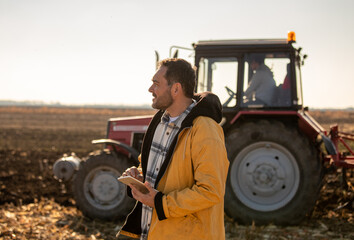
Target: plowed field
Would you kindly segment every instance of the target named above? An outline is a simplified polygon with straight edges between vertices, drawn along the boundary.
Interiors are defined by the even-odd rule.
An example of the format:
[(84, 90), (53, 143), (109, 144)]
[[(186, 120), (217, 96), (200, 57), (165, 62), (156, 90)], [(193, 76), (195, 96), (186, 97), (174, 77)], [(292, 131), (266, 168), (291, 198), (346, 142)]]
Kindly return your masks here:
[[(154, 114), (153, 110), (138, 110), (134, 109), (120, 110), (76, 108), (18, 107), (0, 107), (0, 239), (113, 239), (122, 222), (104, 222), (85, 218), (76, 207), (69, 187), (53, 179), (52, 167), (55, 161), (65, 153), (75, 152), (79, 157), (85, 157), (91, 152), (101, 148), (91, 144), (91, 140), (105, 137), (107, 120), (112, 117)], [(354, 191), (353, 187), (354, 181), (353, 171), (347, 171), (349, 187), (346, 189), (342, 187), (341, 169), (330, 168), (325, 178), (322, 190), (313, 213), (298, 226), (282, 227), (272, 225), (266, 226), (245, 226), (239, 225), (226, 217), (225, 223), (227, 239), (354, 239), (354, 222), (353, 207)], [(310, 113), (328, 130), (331, 124), (338, 123), (343, 131), (354, 133), (354, 111), (315, 111)]]

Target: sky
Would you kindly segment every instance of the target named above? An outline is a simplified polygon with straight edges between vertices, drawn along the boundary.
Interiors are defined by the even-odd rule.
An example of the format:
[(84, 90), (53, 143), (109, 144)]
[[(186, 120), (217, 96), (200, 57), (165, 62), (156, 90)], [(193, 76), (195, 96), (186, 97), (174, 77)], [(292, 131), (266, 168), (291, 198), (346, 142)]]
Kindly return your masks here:
[[(105, 104), (138, 105), (151, 104), (152, 96), (148, 91), (155, 68), (155, 51), (159, 51), (160, 59), (169, 57), (170, 46), (175, 45), (189, 48), (193, 42), (201, 40), (267, 38), (286, 38), (288, 31), (295, 31), (297, 39), (297, 46), (301, 46), (308, 56), (302, 69), (304, 105), (313, 108), (343, 108), (354, 107), (354, 75), (351, 71), (354, 63), (354, 0), (299, 0), (295, 1), (277, 0), (255, 0), (251, 1), (237, 0), (181, 0), (177, 1), (161, 0), (0, 0), (0, 100), (31, 101), (42, 101), (48, 103), (75, 104)], [(182, 52), (182, 56), (193, 62), (189, 52)]]

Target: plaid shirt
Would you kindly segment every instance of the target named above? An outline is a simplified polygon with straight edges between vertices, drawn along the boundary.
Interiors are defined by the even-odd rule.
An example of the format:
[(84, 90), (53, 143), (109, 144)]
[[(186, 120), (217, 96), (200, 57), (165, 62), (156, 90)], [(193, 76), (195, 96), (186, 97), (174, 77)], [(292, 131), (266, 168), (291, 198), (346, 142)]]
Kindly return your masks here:
[[(196, 103), (193, 99), (193, 103), (173, 122), (170, 122), (170, 118), (169, 114), (165, 112), (161, 118), (161, 121), (157, 127), (154, 135), (149, 155), (146, 175), (145, 180), (152, 186), (154, 186), (158, 174), (161, 166), (162, 166), (171, 143), (175, 137), (179, 130), (183, 121), (195, 105)], [(141, 240), (146, 240), (150, 226), (152, 216), (153, 208), (143, 205), (142, 210), (141, 227), (142, 229)]]

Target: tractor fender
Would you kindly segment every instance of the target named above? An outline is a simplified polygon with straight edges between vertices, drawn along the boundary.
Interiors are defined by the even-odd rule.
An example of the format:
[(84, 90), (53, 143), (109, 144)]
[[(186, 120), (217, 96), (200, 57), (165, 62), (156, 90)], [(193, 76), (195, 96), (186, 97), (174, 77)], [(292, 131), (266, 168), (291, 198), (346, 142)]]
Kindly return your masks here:
[(133, 160), (134, 160), (134, 164), (137, 165), (139, 164), (139, 162), (138, 158), (140, 153), (134, 148), (126, 144), (119, 141), (114, 140), (110, 139), (99, 139), (95, 140), (92, 140), (92, 144), (104, 144), (114, 146), (121, 148), (125, 150), (129, 153), (130, 153)]
[(292, 118), (297, 119), (297, 126), (299, 130), (303, 133), (314, 143), (318, 135), (325, 132), (321, 125), (314, 119), (311, 116), (308, 112), (304, 111), (266, 111), (262, 110), (258, 111), (242, 111), (238, 112), (236, 116), (230, 121), (231, 126), (240, 119), (249, 117), (258, 118), (267, 118), (272, 119), (276, 118), (280, 120), (281, 119), (288, 119)]

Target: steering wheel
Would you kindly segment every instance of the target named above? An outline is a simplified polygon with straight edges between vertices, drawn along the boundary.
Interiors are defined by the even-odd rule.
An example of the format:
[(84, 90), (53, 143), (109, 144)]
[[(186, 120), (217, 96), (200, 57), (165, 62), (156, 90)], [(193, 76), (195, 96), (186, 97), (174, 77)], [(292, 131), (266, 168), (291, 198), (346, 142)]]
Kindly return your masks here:
[(229, 97), (225, 103), (224, 102), (223, 106), (227, 106), (233, 99), (234, 98), (236, 98), (236, 93), (227, 86), (225, 86), (226, 90), (229, 95)]

